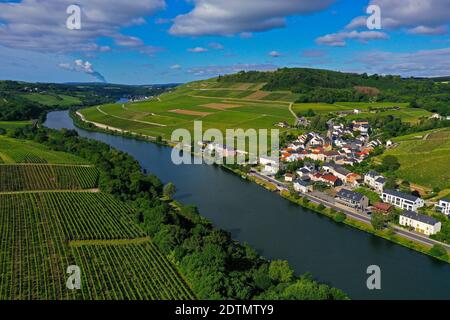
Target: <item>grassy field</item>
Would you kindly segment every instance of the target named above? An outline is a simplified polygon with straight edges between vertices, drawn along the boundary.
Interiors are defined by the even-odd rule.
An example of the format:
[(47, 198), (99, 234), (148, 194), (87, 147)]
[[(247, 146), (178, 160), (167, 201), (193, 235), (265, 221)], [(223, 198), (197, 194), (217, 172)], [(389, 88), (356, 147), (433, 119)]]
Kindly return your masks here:
[(52, 151), (40, 144), (29, 141), (13, 139), (1, 136), (0, 137), (0, 162), (8, 164), (21, 163), (41, 163), (64, 164), (88, 164), (87, 160), (65, 153)]
[(28, 125), (31, 125), (31, 121), (0, 121), (0, 128), (2, 128), (6, 130), (15, 130), (13, 129), (24, 127)]
[[(0, 235), (2, 239), (0, 246), (0, 300), (58, 300), (81, 299), (89, 300), (108, 299), (158, 300), (171, 299), (183, 300), (196, 298), (175, 267), (159, 251), (134, 220), (135, 212), (129, 207), (112, 196), (93, 190), (89, 192), (74, 190), (68, 191), (52, 189), (76, 189), (97, 187), (99, 171), (94, 167), (80, 164), (83, 160), (68, 154), (52, 151), (41, 145), (31, 142), (2, 137), (0, 141), (0, 155), (8, 164), (0, 164)], [(70, 290), (65, 286), (68, 279), (67, 268), (76, 264), (81, 270), (82, 290)]]
[(370, 119), (379, 116), (386, 116), (391, 115), (399, 118), (404, 122), (412, 123), (416, 123), (422, 118), (428, 118), (433, 114), (423, 109), (411, 108), (402, 108), (399, 110), (384, 111), (375, 113), (369, 112), (363, 112), (359, 114), (349, 115), (345, 118), (352, 120), (364, 118), (365, 119)]
[(32, 93), (28, 94), (21, 95), (25, 98), (31, 101), (39, 103), (48, 106), (59, 106), (64, 107), (77, 106), (82, 104), (81, 100), (75, 97), (64, 95), (55, 95), (36, 93)]
[(415, 134), (396, 138), (395, 140), (399, 145), (395, 148), (387, 151), (384, 155), (393, 155), (397, 157), (401, 165), (397, 173), (400, 178), (405, 179), (410, 182), (430, 188), (438, 187), (444, 189), (450, 187), (450, 173), (449, 169), (450, 159), (450, 129), (440, 129), (438, 130)]
[(138, 103), (106, 105), (80, 110), (87, 120), (138, 133), (151, 136), (161, 136), (169, 140), (174, 129), (183, 128), (193, 131), (193, 121), (202, 121), (204, 130), (211, 128), (217, 128), (223, 132), (227, 129), (241, 128), (246, 129), (252, 128), (256, 129), (275, 128), (278, 122), (285, 121), (294, 124), (295, 120), (289, 109), (289, 103), (280, 101), (274, 102), (242, 99), (228, 96), (219, 98), (213, 97), (194, 91), (183, 88), (175, 92), (163, 95), (160, 99)]
[[(272, 92), (262, 91), (263, 83), (256, 84), (250, 83), (220, 83), (211, 79), (204, 81), (199, 81), (180, 86), (173, 92), (165, 94), (154, 100), (137, 103), (103, 105), (86, 109), (80, 111), (87, 120), (123, 130), (154, 137), (160, 136), (165, 139), (170, 139), (172, 133), (175, 129), (182, 128), (193, 132), (193, 121), (202, 121), (204, 130), (214, 128), (223, 132), (227, 129), (275, 129), (277, 123), (284, 121), (294, 126), (295, 118), (289, 110), (289, 105), (298, 99), (299, 95), (286, 91)], [(318, 103), (294, 103), (292, 109), (297, 114), (311, 109), (318, 113), (326, 113), (352, 110), (358, 108), (364, 112), (358, 115), (348, 117), (363, 117), (368, 118), (376, 115), (369, 112), (369, 108), (375, 109), (399, 106), (400, 110), (382, 112), (383, 115), (394, 114), (409, 122), (413, 122), (422, 116), (429, 115), (426, 111), (418, 109), (408, 109), (406, 103), (356, 103), (343, 102), (334, 104)]]

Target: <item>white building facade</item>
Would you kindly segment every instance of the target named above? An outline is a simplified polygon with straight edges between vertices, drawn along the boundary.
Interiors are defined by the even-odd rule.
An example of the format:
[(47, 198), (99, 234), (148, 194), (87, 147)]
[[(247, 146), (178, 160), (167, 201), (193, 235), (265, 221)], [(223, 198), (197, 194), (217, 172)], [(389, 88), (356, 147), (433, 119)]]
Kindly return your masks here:
[(400, 225), (412, 228), (417, 232), (427, 235), (433, 235), (441, 231), (442, 226), (441, 222), (429, 216), (419, 214), (415, 212), (409, 211), (405, 211), (399, 218)]
[(383, 202), (389, 203), (401, 209), (409, 211), (416, 211), (425, 205), (423, 199), (416, 197), (412, 195), (402, 193), (395, 190), (385, 190), (382, 194), (382, 198)]
[(436, 206), (437, 211), (438, 211), (448, 216), (450, 216), (450, 200), (446, 199), (443, 199), (439, 201), (439, 202)]

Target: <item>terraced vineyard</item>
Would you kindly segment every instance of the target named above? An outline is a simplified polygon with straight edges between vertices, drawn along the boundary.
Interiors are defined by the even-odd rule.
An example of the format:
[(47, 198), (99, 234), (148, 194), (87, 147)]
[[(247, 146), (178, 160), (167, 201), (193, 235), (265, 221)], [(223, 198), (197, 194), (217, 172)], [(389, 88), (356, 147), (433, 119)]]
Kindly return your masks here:
[[(0, 247), (0, 299), (167, 299), (188, 299), (193, 298), (191, 291), (175, 269), (143, 233), (132, 221), (132, 212), (127, 206), (108, 195), (98, 193), (67, 192), (63, 193), (38, 193), (0, 194), (0, 233), (2, 240)], [(66, 289), (67, 267), (74, 264), (80, 266), (82, 274), (82, 290), (73, 291)]]
[(87, 166), (77, 166), (32, 164), (30, 165), (0, 165), (0, 192), (26, 191), (37, 190), (75, 190), (96, 188), (98, 183), (99, 173), (95, 167)]
[(88, 162), (81, 158), (66, 153), (53, 151), (42, 145), (29, 141), (13, 139), (1, 136), (0, 137), (0, 158), (5, 163), (11, 164), (14, 163), (41, 163), (64, 164), (87, 164)]

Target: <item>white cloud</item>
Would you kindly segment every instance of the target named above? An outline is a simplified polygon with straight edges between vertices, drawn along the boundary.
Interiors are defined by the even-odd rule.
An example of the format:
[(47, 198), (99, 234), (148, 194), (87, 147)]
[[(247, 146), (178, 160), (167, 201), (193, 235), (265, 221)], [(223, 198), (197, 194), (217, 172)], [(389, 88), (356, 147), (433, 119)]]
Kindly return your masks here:
[[(116, 39), (121, 37), (119, 28), (146, 23), (144, 17), (152, 14), (156, 11), (165, 8), (165, 0), (157, 0), (124, 1), (116, 0), (79, 0), (75, 2), (82, 8), (81, 30), (69, 30), (66, 26), (67, 15), (66, 10), (69, 5), (74, 4), (73, 0), (23, 0), (19, 3), (10, 2), (0, 3), (0, 20), (4, 24), (0, 24), (0, 42), (4, 46), (44, 52), (56, 52), (61, 53), (85, 51), (101, 51), (102, 47), (96, 44), (97, 39), (103, 37)], [(119, 39), (116, 45), (121, 45)]]
[(98, 80), (102, 82), (106, 82), (106, 80), (102, 74), (95, 70), (94, 69), (92, 65), (89, 61), (84, 61), (80, 59), (76, 59), (73, 63), (60, 63), (58, 66), (63, 69), (76, 72), (80, 72), (88, 74), (94, 77)]
[[(399, 29), (404, 28), (409, 29), (410, 32), (418, 34), (433, 35), (444, 34), (450, 22), (450, 0), (398, 0), (394, 1), (390, 0), (371, 0), (369, 5), (377, 5), (381, 8), (382, 24), (382, 29)], [(355, 18), (347, 25), (347, 29), (365, 28), (367, 17), (361, 16)]]
[(382, 40), (390, 38), (388, 35), (382, 32), (374, 31), (364, 31), (360, 32), (356, 31), (351, 31), (349, 32), (340, 32), (323, 36), (316, 39), (316, 43), (320, 45), (324, 45), (338, 47), (342, 47), (346, 46), (348, 40), (356, 40), (362, 43), (366, 43), (371, 40)]
[(191, 48), (187, 49), (188, 52), (197, 53), (203, 53), (208, 51), (208, 49), (201, 47), (194, 47), (196, 48)]
[(293, 15), (306, 14), (319, 11), (324, 9), (331, 5), (335, 0), (277, 0), (275, 4), (273, 0), (194, 0), (195, 8), (190, 12), (176, 17), (174, 23), (170, 29), (170, 33), (176, 35), (187, 35), (191, 36), (210, 35), (222, 35), (247, 34), (250, 32), (259, 32), (284, 27), (286, 23), (285, 18)]
[(269, 51), (269, 56), (276, 58), (276, 57), (280, 57), (282, 54), (280, 52), (276, 51), (271, 51), (270, 53)]
[(448, 27), (446, 26), (431, 27), (423, 26), (419, 26), (408, 30), (408, 32), (413, 34), (430, 35), (441, 35), (448, 34)]
[(277, 66), (270, 64), (237, 64), (233, 65), (220, 66), (216, 65), (194, 67), (189, 69), (187, 72), (198, 77), (212, 77), (225, 74), (229, 74), (236, 73), (242, 71), (269, 71), (276, 70)]
[(363, 65), (363, 69), (369, 73), (388, 74), (399, 74), (407, 77), (411, 76), (422, 77), (447, 76), (450, 74), (450, 48), (442, 48), (444, 49), (425, 50), (403, 53), (378, 51), (374, 52), (364, 52), (357, 60)]
[(182, 69), (182, 66), (178, 64), (175, 64), (169, 67), (171, 68), (169, 69), (176, 70)]
[(222, 44), (215, 42), (211, 43), (210, 42), (209, 47), (216, 50), (223, 50), (224, 48), (224, 46)]

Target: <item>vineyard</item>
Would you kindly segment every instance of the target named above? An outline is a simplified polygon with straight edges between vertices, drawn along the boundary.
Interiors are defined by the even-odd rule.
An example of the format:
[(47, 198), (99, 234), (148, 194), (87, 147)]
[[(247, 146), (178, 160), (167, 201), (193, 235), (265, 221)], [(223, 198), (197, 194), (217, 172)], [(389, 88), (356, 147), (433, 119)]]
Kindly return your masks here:
[[(73, 192), (43, 193), (0, 194), (0, 233), (2, 240), (0, 247), (0, 299), (166, 299), (188, 299), (193, 298), (191, 291), (173, 266), (147, 238), (138, 243), (133, 240), (146, 236), (133, 221), (132, 212), (127, 206), (108, 195), (100, 193)], [(80, 266), (82, 273), (82, 290), (72, 291), (66, 289), (67, 267), (73, 264)], [(91, 243), (85, 244), (76, 244), (81, 240), (102, 240), (100, 244)]]
[(0, 137), (0, 161), (8, 164), (15, 163), (33, 163), (37, 164), (41, 163), (64, 164), (87, 164), (87, 161), (81, 158), (66, 153), (53, 151), (42, 145), (29, 141), (13, 139), (1, 136)]
[(175, 269), (150, 241), (141, 244), (125, 245), (98, 245), (92, 246), (88, 245), (73, 247), (72, 252), (76, 259), (76, 264), (89, 275), (82, 287), (82, 294), (84, 299), (119, 300), (156, 300), (170, 300), (193, 299), (193, 295), (182, 280)]
[(95, 167), (85, 166), (46, 165), (32, 164), (30, 165), (0, 165), (0, 192), (28, 191), (37, 190), (70, 190), (89, 189), (96, 188), (98, 184), (99, 172)]

